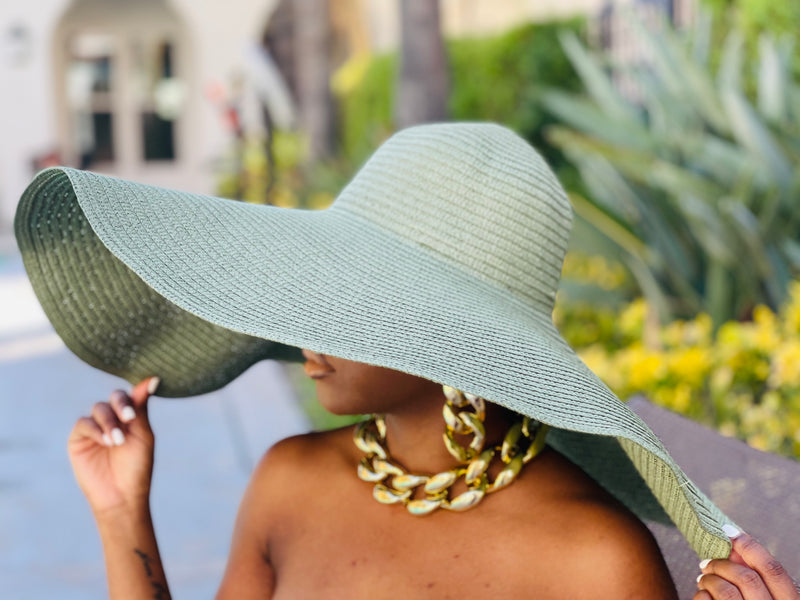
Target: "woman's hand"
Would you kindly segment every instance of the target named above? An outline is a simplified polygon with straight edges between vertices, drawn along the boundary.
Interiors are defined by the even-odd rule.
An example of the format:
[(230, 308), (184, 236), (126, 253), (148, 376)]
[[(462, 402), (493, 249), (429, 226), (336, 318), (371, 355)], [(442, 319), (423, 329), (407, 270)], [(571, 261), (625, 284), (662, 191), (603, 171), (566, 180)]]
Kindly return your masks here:
[(140, 381), (128, 394), (121, 390), (112, 391), (107, 402), (100, 402), (94, 405), (90, 416), (79, 418), (68, 439), (68, 452), (75, 476), (96, 517), (120, 509), (144, 510), (148, 506), (153, 464), (154, 436), (149, 424), (147, 413), (147, 400), (156, 389), (160, 380), (156, 376)]
[(700, 563), (702, 573), (698, 580), (698, 591), (692, 600), (800, 600), (800, 592), (782, 565), (752, 537), (732, 528), (728, 535), (732, 538), (733, 550), (729, 559), (705, 560)]

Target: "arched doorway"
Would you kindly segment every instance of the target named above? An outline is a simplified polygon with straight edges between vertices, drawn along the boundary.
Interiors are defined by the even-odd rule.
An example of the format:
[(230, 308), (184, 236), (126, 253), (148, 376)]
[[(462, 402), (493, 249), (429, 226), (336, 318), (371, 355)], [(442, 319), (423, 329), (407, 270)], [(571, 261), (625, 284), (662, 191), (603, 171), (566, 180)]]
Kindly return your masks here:
[(150, 173), (169, 170), (174, 176), (185, 165), (190, 146), (185, 136), (189, 130), (186, 92), (191, 84), (189, 37), (179, 17), (166, 0), (74, 0), (61, 18), (54, 34), (54, 66), (59, 142), (66, 164), (147, 180)]

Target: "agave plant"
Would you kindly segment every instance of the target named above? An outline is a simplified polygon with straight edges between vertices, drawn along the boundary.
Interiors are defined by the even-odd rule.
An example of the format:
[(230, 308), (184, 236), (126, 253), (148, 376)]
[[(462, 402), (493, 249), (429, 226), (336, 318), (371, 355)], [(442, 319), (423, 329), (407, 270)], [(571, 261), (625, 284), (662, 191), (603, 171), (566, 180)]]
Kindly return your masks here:
[[(745, 61), (741, 36), (734, 32), (725, 39), (716, 69), (711, 67), (710, 18), (701, 16), (692, 32), (683, 35), (665, 26), (655, 33), (632, 19), (645, 59), (636, 64), (616, 64), (607, 53), (588, 50), (574, 35), (566, 33), (560, 39), (587, 92), (582, 97), (553, 90), (544, 95), (545, 106), (562, 122), (549, 130), (549, 137), (579, 169), (587, 194), (570, 193), (578, 217), (577, 242), (618, 258), (626, 265), (662, 321), (708, 312), (717, 326), (727, 320), (747, 317), (755, 305), (762, 303), (776, 309), (786, 297), (788, 281), (800, 274), (800, 87), (791, 72), (792, 45), (762, 36), (758, 58)], [(636, 92), (634, 99), (620, 91), (620, 77)]]

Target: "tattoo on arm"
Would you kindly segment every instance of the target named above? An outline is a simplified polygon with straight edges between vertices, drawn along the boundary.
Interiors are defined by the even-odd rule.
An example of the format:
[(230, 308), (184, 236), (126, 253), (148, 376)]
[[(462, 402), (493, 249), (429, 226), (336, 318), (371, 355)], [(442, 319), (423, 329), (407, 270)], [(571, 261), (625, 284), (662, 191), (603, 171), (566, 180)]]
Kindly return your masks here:
[(152, 597), (155, 600), (170, 600), (171, 597), (167, 588), (164, 582), (156, 581), (153, 575), (152, 563), (156, 561), (146, 553), (136, 547), (134, 551), (141, 560), (147, 576), (154, 593)]

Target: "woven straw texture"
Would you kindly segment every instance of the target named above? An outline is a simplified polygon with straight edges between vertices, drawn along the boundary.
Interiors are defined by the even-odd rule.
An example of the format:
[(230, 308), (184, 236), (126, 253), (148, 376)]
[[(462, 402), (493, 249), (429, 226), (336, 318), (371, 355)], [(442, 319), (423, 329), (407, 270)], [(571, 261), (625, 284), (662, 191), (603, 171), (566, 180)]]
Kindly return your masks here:
[(720, 526), (728, 520), (683, 474), (651, 431), (577, 357), (553, 327), (551, 312), (571, 224), (571, 209), (562, 188), (535, 150), (508, 129), (488, 124), (440, 124), (405, 129), (383, 144), (327, 211), (306, 211), (252, 205), (151, 187), (61, 167), (41, 172), (22, 197), (16, 221), (17, 237), (29, 275), (51, 321), (72, 350), (89, 363), (133, 381), (150, 374), (161, 375), (164, 393), (175, 396), (192, 395), (222, 385), (260, 358), (293, 358), (296, 347), (408, 372), (470, 392), (554, 426), (549, 441), (640, 515), (651, 519), (668, 515), (701, 557), (726, 557), (731, 547)]

